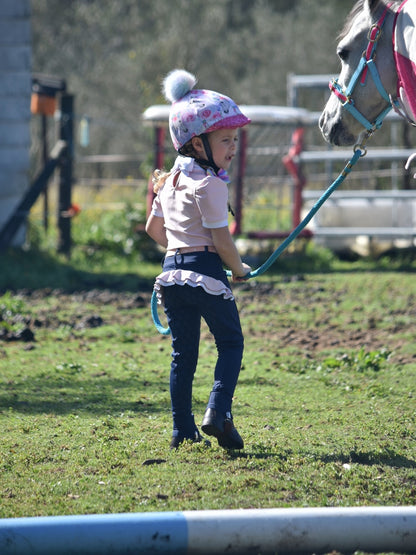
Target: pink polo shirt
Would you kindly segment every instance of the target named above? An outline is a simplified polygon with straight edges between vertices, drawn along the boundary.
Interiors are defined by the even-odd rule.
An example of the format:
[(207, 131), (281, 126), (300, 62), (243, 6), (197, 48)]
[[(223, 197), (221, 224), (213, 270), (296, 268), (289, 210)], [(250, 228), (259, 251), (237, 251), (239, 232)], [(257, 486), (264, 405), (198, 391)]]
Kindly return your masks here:
[[(172, 174), (166, 181), (164, 185), (154, 200), (151, 212), (156, 216), (163, 217), (168, 243), (167, 249), (171, 250), (183, 247), (202, 246), (213, 246), (213, 242), (210, 229), (228, 226), (228, 189), (227, 184), (217, 177), (209, 175), (191, 158), (179, 156), (176, 160)], [(180, 173), (174, 186), (174, 176), (176, 172)]]
[[(180, 156), (175, 161), (172, 173), (154, 199), (152, 207), (152, 214), (158, 217), (163, 217), (168, 243), (167, 250), (174, 250), (182, 247), (203, 246), (214, 246), (210, 229), (228, 226), (228, 185), (218, 177), (209, 175), (192, 158)], [(201, 287), (208, 293), (214, 295), (221, 295), (226, 299), (234, 299), (230, 289), (221, 281), (193, 271), (182, 269), (177, 269), (162, 272), (156, 279), (154, 288), (158, 299), (158, 304), (163, 304), (163, 288), (173, 285), (188, 285), (192, 287)], [(179, 176), (175, 183), (174, 176), (179, 172)]]

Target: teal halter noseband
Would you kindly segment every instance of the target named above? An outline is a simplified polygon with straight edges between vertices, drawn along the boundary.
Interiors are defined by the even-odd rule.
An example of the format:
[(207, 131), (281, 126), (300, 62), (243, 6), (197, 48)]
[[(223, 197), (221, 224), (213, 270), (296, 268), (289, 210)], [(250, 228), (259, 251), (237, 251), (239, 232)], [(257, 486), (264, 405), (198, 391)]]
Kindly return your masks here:
[[(343, 107), (357, 120), (363, 125), (367, 132), (371, 133), (381, 127), (383, 120), (397, 102), (392, 100), (390, 96), (385, 89), (382, 83), (374, 60), (377, 43), (381, 35), (383, 25), (392, 3), (391, 1), (386, 7), (377, 23), (370, 28), (368, 35), (368, 44), (367, 48), (361, 57), (358, 65), (348, 85), (345, 89), (339, 84), (338, 79), (333, 79), (329, 84), (330, 89), (338, 98), (341, 102)], [(378, 92), (388, 104), (386, 108), (375, 118), (374, 122), (370, 122), (354, 105), (354, 101), (351, 96), (358, 82), (364, 86), (368, 71), (370, 72)]]

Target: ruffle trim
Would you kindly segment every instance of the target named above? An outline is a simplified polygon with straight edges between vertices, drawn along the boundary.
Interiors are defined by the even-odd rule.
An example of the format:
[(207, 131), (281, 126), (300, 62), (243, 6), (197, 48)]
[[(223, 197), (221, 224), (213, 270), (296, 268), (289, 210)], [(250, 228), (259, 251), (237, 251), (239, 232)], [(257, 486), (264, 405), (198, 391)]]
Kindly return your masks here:
[(235, 300), (231, 290), (221, 281), (211, 277), (188, 270), (177, 269), (164, 272), (158, 275), (155, 282), (154, 289), (156, 293), (158, 304), (164, 304), (163, 288), (174, 285), (188, 285), (192, 287), (201, 287), (208, 293), (214, 295), (223, 295), (224, 299)]

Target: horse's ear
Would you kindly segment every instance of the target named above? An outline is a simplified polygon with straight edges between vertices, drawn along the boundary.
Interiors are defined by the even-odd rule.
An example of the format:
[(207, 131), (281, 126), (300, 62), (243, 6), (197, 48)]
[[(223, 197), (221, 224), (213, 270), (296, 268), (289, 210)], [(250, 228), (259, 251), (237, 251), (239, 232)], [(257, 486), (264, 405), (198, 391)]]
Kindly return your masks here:
[(373, 14), (379, 4), (380, 4), (380, 0), (364, 0), (364, 9), (369, 10), (367, 11), (371, 14)]

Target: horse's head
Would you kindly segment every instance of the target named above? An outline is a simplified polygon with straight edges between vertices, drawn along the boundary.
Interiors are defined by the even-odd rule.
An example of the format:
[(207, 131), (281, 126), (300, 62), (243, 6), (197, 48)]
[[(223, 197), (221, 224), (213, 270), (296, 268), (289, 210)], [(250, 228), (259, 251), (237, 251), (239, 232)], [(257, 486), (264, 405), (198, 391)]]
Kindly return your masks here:
[[(354, 144), (361, 132), (376, 124), (381, 115), (390, 104), (388, 99), (389, 95), (396, 96), (397, 76), (395, 67), (392, 40), (395, 3), (387, 9), (386, 0), (358, 0), (349, 15), (340, 36), (337, 53), (341, 63), (341, 71), (337, 80), (330, 85), (332, 93), (320, 117), (319, 125), (324, 138), (330, 143), (341, 146)], [(367, 57), (371, 57), (371, 72), (363, 61)], [(377, 25), (383, 29), (377, 33)], [(377, 75), (379, 76), (381, 83), (377, 83)], [(360, 64), (362, 71), (357, 70)]]

